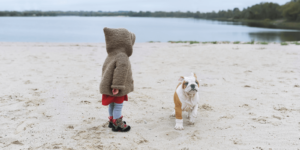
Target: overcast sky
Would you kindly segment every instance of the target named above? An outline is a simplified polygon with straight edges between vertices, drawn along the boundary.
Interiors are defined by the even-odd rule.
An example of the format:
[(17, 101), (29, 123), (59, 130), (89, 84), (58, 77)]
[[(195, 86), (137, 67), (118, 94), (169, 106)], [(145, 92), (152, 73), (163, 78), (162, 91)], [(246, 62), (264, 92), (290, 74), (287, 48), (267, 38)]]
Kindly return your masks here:
[(73, 10), (96, 11), (100, 10), (105, 11), (117, 11), (121, 10), (142, 11), (194, 11), (206, 12), (231, 9), (237, 7), (241, 9), (262, 2), (272, 2), (277, 3), (281, 5), (291, 0), (0, 0), (0, 10), (14, 10), (18, 11), (29, 10), (62, 10), (64, 11), (69, 10)]

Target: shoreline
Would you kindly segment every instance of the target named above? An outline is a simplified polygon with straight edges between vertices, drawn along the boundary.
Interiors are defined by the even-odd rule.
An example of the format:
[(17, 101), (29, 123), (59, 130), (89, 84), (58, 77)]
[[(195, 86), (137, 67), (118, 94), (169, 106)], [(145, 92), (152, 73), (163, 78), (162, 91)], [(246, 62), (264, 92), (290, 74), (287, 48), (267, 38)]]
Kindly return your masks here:
[(232, 22), (241, 23), (242, 25), (246, 25), (252, 27), (258, 27), (272, 29), (285, 29), (296, 30), (300, 31), (300, 22), (292, 22), (281, 19), (279, 20), (256, 20), (238, 19), (226, 19), (219, 18), (215, 19), (206, 19), (209, 20), (214, 20), (221, 21)]
[(183, 18), (199, 20), (210, 20), (224, 22), (224, 21), (227, 22), (240, 23), (238, 24), (233, 24), (236, 25), (243, 25), (251, 27), (257, 27), (271, 29), (284, 29), (295, 30), (300, 31), (300, 22), (295, 22), (287, 21), (283, 19), (273, 20), (258, 20), (240, 19), (236, 19), (228, 18), (230, 19), (224, 18), (210, 18), (212, 19), (204, 18), (184, 17), (167, 17), (161, 16), (163, 17), (144, 16), (134, 16), (122, 15), (118, 15), (108, 16), (110, 15), (104, 16), (89, 16), (71, 15), (59, 15), (55, 16), (0, 16), (0, 18), (3, 17), (25, 17), (23, 18), (30, 17), (41, 17), (39, 18), (46, 17), (129, 17), (138, 18), (136, 17), (145, 18)]
[[(188, 44), (193, 45), (191, 44), (198, 45), (210, 45), (208, 44), (217, 45), (226, 45), (230, 44), (237, 45), (265, 45), (274, 44), (272, 45), (286, 43), (292, 45), (299, 45), (300, 43), (300, 41), (290, 41), (276, 42), (258, 41), (170, 41), (166, 42), (156, 41), (148, 41), (146, 42), (135, 42), (138, 44), (169, 44)], [(105, 42), (0, 42), (0, 44), (12, 45), (13, 44), (38, 44), (55, 45), (59, 45), (78, 46), (82, 46), (84, 45), (89, 46), (93, 45), (104, 44), (105, 46)]]

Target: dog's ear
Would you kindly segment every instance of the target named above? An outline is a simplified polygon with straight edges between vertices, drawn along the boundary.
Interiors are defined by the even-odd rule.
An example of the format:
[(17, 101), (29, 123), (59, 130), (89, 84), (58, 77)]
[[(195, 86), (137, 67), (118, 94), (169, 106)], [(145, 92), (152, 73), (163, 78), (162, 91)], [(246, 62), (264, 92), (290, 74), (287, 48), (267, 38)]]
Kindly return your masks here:
[(191, 75), (192, 73), (192, 77), (193, 75), (197, 80), (197, 78), (196, 74), (192, 72)]
[(179, 79), (179, 81), (183, 81), (184, 79), (184, 77), (182, 75)]

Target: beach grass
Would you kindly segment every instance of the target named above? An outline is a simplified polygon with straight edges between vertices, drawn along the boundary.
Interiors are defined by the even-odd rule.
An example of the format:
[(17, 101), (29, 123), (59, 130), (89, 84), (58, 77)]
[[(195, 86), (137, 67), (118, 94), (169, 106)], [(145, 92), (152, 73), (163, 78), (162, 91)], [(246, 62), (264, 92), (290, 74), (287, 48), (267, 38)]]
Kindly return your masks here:
[(251, 42), (246, 42), (242, 44), (255, 44), (255, 40), (251, 40)]
[(270, 43), (266, 42), (259, 42), (256, 44), (267, 45)]
[(183, 43), (183, 41), (167, 41), (170, 43)]
[(300, 45), (300, 43), (297, 41), (293, 42), (290, 44)]
[(189, 41), (190, 44), (199, 44), (201, 42), (195, 41)]
[[(182, 43), (197, 44), (201, 44), (199, 43), (206, 44), (210, 43), (213, 44), (218, 44), (222, 43), (223, 44), (228, 44), (232, 42), (228, 41), (224, 41), (220, 42), (216, 41), (203, 42), (197, 41), (168, 41), (168, 43)], [(267, 45), (270, 43), (268, 42), (257, 42), (255, 43), (255, 40), (251, 40), (250, 42), (241, 43), (243, 44), (256, 44)], [(300, 42), (296, 41), (292, 42), (290, 42), (290, 44), (300, 45)], [(149, 41), (149, 43), (160, 43), (160, 41)], [(289, 43), (285, 42), (281, 42), (281, 45), (288, 45)], [(233, 44), (239, 44), (242, 42), (238, 41), (234, 41)], [(276, 44), (276, 42), (273, 43)]]
[(197, 41), (167, 41), (170, 43), (188, 43), (192, 44), (197, 43), (201, 43)]

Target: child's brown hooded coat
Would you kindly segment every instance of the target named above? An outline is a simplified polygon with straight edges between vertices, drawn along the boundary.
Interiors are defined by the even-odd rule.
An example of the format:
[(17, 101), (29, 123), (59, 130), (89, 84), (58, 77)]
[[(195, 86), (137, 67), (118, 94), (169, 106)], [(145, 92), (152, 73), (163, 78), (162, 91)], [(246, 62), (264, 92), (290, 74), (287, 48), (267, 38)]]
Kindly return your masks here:
[[(127, 30), (123, 28), (116, 29), (108, 28), (104, 28), (104, 31), (106, 43), (106, 48), (108, 55), (103, 65), (102, 72), (102, 77), (100, 85), (100, 93), (103, 94), (113, 96), (123, 96), (133, 91), (134, 88), (133, 83), (131, 67), (130, 63), (129, 58), (132, 54), (133, 49), (132, 48), (135, 41), (135, 35)], [(119, 89), (119, 93), (116, 95), (112, 95), (112, 89)]]

